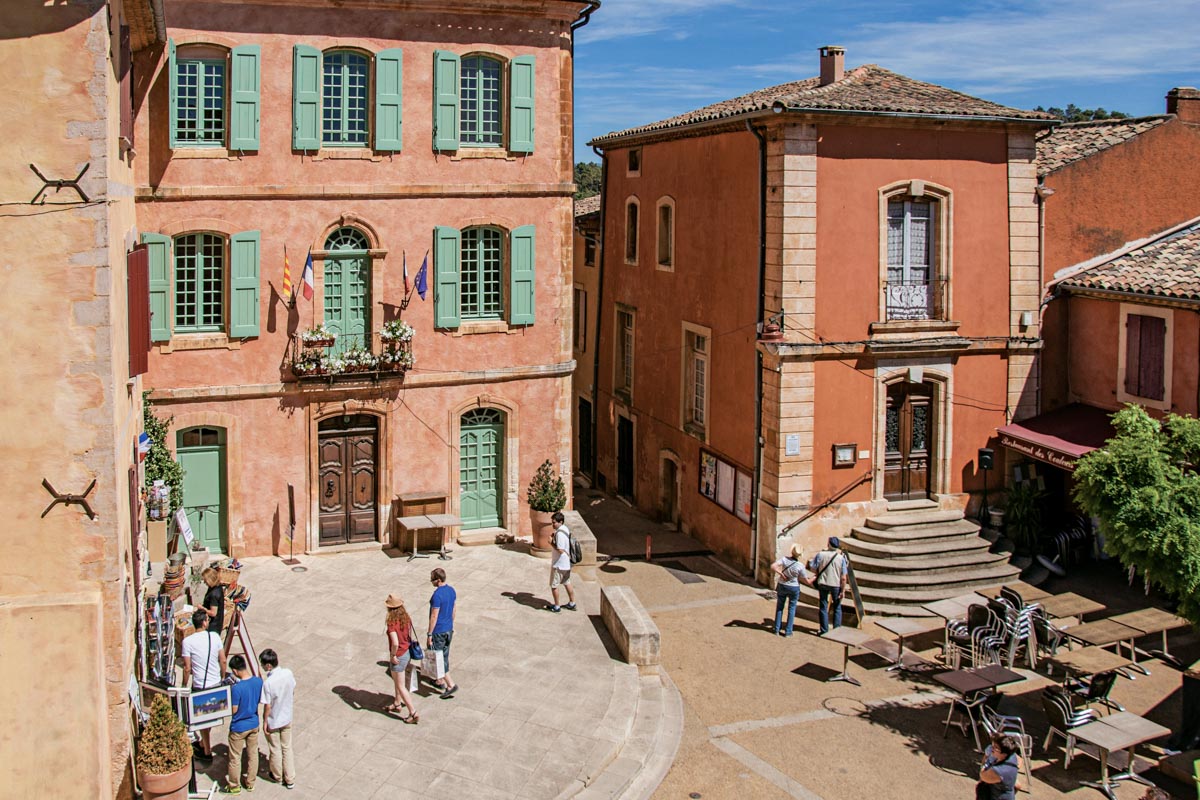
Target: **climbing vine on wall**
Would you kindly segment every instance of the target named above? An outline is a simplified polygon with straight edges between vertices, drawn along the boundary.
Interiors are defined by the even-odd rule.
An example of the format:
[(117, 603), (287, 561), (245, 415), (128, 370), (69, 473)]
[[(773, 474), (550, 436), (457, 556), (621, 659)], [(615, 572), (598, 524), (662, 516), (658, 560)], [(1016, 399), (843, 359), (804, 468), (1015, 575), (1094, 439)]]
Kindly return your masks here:
[(170, 489), (170, 502), (172, 510), (182, 508), (182, 493), (183, 471), (182, 466), (171, 457), (171, 453), (165, 441), (173, 418), (161, 419), (155, 415), (146, 397), (150, 392), (143, 392), (144, 428), (151, 441), (150, 449), (145, 461), (145, 475), (147, 491), (153, 486), (155, 480), (162, 480)]

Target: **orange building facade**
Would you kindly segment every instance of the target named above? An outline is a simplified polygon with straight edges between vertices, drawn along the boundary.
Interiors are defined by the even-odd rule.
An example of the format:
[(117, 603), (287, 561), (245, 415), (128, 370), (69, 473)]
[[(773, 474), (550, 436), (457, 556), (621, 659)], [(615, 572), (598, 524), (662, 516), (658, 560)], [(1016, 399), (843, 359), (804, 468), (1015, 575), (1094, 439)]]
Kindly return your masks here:
[[(530, 530), (523, 488), (543, 459), (568, 476), (571, 456), (572, 36), (596, 4), (564, 1), (537, 5), (493, 0), (406, 3), (399, 11), (368, 2), (301, 4), (268, 1), (257, 5), (168, 1), (168, 45), (145, 55), (136, 67), (145, 80), (138, 112), (137, 206), (139, 230), (150, 251), (153, 349), (148, 380), (158, 412), (173, 418), (170, 442), (185, 468), (184, 505), (197, 535), (213, 549), (239, 555), (335, 550), (392, 543), (403, 500), (438, 505), (463, 519), (461, 536), (480, 541)], [(308, 346), (323, 330), (337, 334), (331, 346)], [(311, 298), (304, 291), (306, 258), (312, 261)], [(286, 252), (295, 303), (283, 284)]]
[(795, 540), (811, 551), (874, 514), (912, 499), (961, 510), (982, 487), (976, 451), (992, 442), (997, 426), (1037, 410), (1034, 361), (1042, 345), (1037, 322), (1040, 282), (1034, 134), (1051, 123), (1043, 115), (1000, 106), (868, 66), (844, 72), (840, 47), (822, 50), (821, 77), (774, 87), (658, 123), (597, 138), (606, 158), (597, 443), (598, 472), (609, 489), (691, 532), (714, 551), (766, 579), (768, 565)]

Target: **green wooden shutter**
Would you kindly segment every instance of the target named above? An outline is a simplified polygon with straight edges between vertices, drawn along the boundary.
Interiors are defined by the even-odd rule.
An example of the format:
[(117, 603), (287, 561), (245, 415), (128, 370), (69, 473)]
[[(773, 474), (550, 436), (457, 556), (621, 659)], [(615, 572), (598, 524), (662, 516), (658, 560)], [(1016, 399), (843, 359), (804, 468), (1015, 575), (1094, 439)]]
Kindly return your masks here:
[(176, 48), (173, 39), (168, 39), (167, 47), (168, 59), (168, 68), (167, 72), (169, 100), (169, 145), (173, 148), (177, 146), (178, 104), (178, 82)]
[(229, 148), (233, 150), (259, 150), (260, 98), (260, 45), (236, 46), (231, 52), (230, 105), (231, 114)]
[(458, 229), (438, 225), (434, 231), (434, 300), (435, 328), (458, 328), (460, 323), (460, 257), (461, 235)]
[(535, 56), (520, 56), (513, 59), (510, 65), (510, 95), (509, 148), (510, 152), (529, 153), (534, 152), (535, 104)]
[(433, 150), (438, 151), (456, 151), (459, 146), (459, 92), (460, 58), (457, 54), (446, 51), (436, 50), (434, 54), (433, 127)]
[(147, 245), (149, 269), (150, 338), (152, 342), (165, 342), (171, 339), (170, 285), (172, 240), (169, 236), (156, 233), (143, 233), (140, 240)]
[(526, 225), (514, 229), (510, 236), (510, 262), (509, 323), (516, 325), (529, 325), (535, 322), (535, 225)]
[(293, 131), (292, 144), (293, 150), (311, 151), (320, 150), (322, 69), (322, 56), (320, 51), (311, 46), (296, 44), (293, 50)]
[(375, 55), (375, 135), (374, 150), (382, 152), (400, 152), (402, 148), (402, 49), (396, 48), (381, 51)]
[(261, 234), (258, 230), (235, 233), (230, 240), (231, 257), (230, 262), (230, 338), (258, 337), (260, 331), (259, 318), (259, 285)]

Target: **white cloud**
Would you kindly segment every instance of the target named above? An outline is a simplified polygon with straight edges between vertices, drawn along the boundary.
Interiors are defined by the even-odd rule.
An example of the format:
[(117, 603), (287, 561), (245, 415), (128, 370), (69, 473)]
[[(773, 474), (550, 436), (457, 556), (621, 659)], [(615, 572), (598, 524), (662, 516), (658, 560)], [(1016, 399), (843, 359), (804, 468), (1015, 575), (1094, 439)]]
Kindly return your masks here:
[(686, 38), (690, 33), (688, 29), (694, 24), (693, 15), (717, 9), (750, 7), (756, 5), (748, 0), (602, 0), (602, 6), (589, 25), (579, 31), (580, 42), (596, 42), (620, 38), (653, 35), (667, 30), (675, 38)]

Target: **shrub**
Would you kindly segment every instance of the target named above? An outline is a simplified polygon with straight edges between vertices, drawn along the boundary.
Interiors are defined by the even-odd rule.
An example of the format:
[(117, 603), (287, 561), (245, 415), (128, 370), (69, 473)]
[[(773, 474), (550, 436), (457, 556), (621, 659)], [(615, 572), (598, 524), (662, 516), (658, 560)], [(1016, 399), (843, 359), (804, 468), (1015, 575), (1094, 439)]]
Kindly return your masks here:
[(189, 765), (192, 755), (186, 728), (176, 715), (165, 695), (156, 694), (152, 703), (150, 717), (139, 739), (136, 761), (136, 767), (144, 772), (156, 775), (169, 775)]
[(527, 498), (530, 508), (536, 511), (551, 513), (562, 510), (566, 503), (566, 492), (563, 480), (555, 471), (551, 462), (548, 458), (540, 466), (536, 472), (527, 490)]

